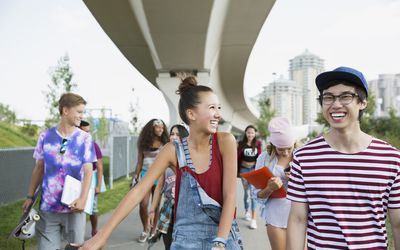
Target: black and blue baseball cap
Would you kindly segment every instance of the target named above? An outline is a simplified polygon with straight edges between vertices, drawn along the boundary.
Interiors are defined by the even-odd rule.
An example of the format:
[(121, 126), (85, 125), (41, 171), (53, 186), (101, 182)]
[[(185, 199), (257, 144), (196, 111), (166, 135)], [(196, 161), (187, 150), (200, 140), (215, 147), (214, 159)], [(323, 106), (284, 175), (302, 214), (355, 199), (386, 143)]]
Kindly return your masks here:
[(360, 87), (364, 89), (366, 92), (367, 98), (368, 96), (368, 85), (366, 80), (361, 72), (355, 69), (348, 67), (346, 67), (342, 66), (337, 68), (332, 71), (323, 72), (316, 77), (316, 84), (319, 91), (321, 92), (325, 89), (326, 89), (327, 84), (333, 81), (344, 81), (355, 84), (355, 85)]

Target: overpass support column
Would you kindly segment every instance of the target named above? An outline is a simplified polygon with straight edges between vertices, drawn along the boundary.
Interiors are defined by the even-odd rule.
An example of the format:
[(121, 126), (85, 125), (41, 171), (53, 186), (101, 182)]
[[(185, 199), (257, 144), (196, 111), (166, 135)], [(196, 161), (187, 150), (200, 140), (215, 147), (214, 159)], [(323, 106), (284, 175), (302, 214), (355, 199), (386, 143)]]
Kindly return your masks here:
[[(160, 90), (163, 94), (168, 104), (170, 115), (170, 126), (174, 124), (178, 124), (182, 122), (179, 115), (178, 106), (180, 96), (176, 94), (176, 90), (178, 90), (179, 85), (181, 82), (181, 78), (176, 76), (172, 76), (169, 72), (159, 73), (157, 79), (156, 77), (156, 82)], [(203, 85), (210, 86), (210, 77), (208, 72), (198, 72), (196, 77), (199, 84)], [(180, 72), (176, 72), (178, 76)]]

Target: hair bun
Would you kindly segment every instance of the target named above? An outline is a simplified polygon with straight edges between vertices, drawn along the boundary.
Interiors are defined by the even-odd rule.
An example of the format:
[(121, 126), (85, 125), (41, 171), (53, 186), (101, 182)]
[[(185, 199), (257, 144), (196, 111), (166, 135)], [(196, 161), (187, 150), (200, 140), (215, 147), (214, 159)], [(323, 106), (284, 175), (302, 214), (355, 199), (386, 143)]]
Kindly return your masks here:
[(196, 78), (193, 76), (188, 76), (181, 82), (176, 93), (180, 95), (189, 89), (193, 87), (197, 86), (198, 83), (197, 82)]

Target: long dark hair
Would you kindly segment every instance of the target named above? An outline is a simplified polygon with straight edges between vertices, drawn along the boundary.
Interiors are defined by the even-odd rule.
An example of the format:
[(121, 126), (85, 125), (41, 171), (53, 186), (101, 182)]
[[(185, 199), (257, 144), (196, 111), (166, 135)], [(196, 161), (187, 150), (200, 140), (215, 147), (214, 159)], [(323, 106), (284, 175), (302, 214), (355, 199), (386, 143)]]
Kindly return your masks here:
[[(256, 133), (257, 131), (257, 129), (252, 125), (248, 125), (245, 130), (244, 133), (242, 140), (239, 141), (238, 146), (239, 152), (240, 152), (246, 147), (248, 139), (247, 138), (246, 133), (248, 129), (254, 129)], [(251, 142), (251, 146), (253, 151), (255, 150), (256, 146), (257, 139), (255, 136)]]
[(178, 90), (175, 92), (180, 95), (179, 105), (178, 106), (179, 112), (180, 118), (181, 116), (182, 121), (189, 125), (189, 121), (186, 115), (186, 110), (195, 108), (200, 102), (199, 97), (199, 93), (202, 92), (213, 92), (213, 90), (209, 87), (201, 85), (197, 85), (197, 81), (195, 77), (194, 76), (190, 76), (185, 78), (179, 86)]
[(137, 144), (139, 150), (142, 151), (150, 150), (152, 147), (152, 145), (156, 136), (154, 132), (154, 125), (155, 121), (159, 123), (160, 121), (163, 125), (163, 132), (160, 139), (162, 144), (165, 145), (168, 141), (169, 136), (167, 128), (165, 124), (162, 120), (158, 119), (151, 119), (143, 128), (140, 133), (139, 136)]
[(171, 134), (173, 129), (176, 128), (177, 128), (177, 131), (178, 129), (180, 139), (185, 138), (183, 137), (188, 137), (189, 133), (187, 129), (183, 126), (179, 124), (176, 124), (172, 126), (170, 130), (170, 134)]

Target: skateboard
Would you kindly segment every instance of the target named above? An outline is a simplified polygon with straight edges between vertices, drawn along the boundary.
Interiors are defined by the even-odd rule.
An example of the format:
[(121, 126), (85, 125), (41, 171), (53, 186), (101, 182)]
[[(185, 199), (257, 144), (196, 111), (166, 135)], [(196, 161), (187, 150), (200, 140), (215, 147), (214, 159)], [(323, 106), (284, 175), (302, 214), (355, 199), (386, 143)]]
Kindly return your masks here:
[(35, 203), (39, 193), (39, 189), (38, 189), (33, 196), (31, 204), (23, 214), (20, 219), (17, 225), (10, 234), (8, 238), (13, 237), (22, 240), (24, 240), (32, 238), (35, 234), (35, 226), (36, 222), (40, 219), (40, 217), (38, 213), (33, 207)]

